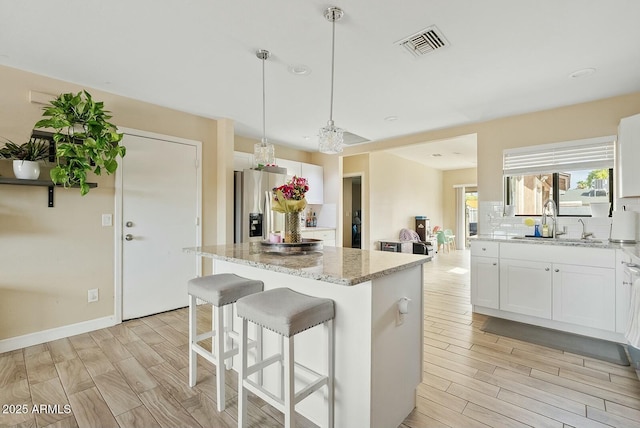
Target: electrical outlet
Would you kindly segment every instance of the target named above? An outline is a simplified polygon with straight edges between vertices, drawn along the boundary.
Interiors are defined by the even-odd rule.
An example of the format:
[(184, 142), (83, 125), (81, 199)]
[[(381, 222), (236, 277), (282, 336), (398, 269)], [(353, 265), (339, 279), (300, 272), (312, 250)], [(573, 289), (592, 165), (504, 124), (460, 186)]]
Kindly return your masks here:
[(112, 214), (102, 214), (102, 226), (104, 227), (108, 226), (112, 226)]
[(89, 290), (88, 291), (88, 301), (89, 303), (93, 302), (97, 302), (99, 299), (99, 290), (97, 289), (91, 289)]

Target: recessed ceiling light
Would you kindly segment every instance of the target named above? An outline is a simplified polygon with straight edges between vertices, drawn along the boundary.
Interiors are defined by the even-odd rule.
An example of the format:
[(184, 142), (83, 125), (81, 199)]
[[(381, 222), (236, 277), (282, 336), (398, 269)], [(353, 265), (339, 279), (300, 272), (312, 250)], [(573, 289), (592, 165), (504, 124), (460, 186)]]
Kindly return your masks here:
[(293, 74), (296, 75), (303, 76), (308, 75), (312, 72), (308, 66), (299, 64), (301, 65), (293, 65), (288, 67), (288, 71)]
[(306, 141), (308, 141), (312, 138), (309, 136), (303, 136), (303, 139)]
[(397, 121), (398, 119), (398, 117), (396, 116), (387, 116), (389, 117), (385, 117), (384, 120), (390, 122)]
[(586, 77), (591, 75), (595, 73), (597, 69), (593, 68), (585, 68), (583, 69), (577, 70), (573, 72), (568, 76), (573, 79), (574, 79)]

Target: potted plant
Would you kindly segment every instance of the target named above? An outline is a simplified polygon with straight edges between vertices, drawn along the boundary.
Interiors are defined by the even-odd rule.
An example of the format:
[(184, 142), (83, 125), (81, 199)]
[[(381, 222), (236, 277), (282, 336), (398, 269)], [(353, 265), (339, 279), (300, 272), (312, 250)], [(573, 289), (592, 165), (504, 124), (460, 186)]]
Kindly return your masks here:
[(35, 140), (31, 140), (22, 144), (17, 144), (5, 138), (6, 142), (4, 147), (0, 148), (0, 158), (13, 159), (13, 168), (16, 178), (21, 179), (38, 179), (40, 172), (40, 165), (38, 161), (43, 160), (48, 158), (49, 149), (47, 144), (41, 141)]
[(81, 195), (89, 193), (89, 186), (87, 182), (87, 173), (92, 172), (97, 175), (114, 173), (118, 166), (116, 158), (125, 156), (126, 148), (118, 144), (122, 140), (123, 134), (117, 132), (117, 127), (108, 121), (111, 117), (104, 108), (104, 102), (95, 102), (87, 91), (82, 91), (76, 94), (66, 93), (60, 95), (44, 108), (43, 119), (36, 123), (35, 128), (54, 128), (53, 139), (56, 144), (56, 166), (51, 170), (50, 175), (54, 183), (61, 184), (66, 187), (79, 186)]

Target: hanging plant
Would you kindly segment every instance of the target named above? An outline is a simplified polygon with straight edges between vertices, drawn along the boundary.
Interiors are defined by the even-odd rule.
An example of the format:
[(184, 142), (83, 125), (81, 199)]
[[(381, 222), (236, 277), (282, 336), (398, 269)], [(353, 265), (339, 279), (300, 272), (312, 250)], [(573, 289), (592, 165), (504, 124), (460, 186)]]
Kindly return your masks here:
[(104, 102), (95, 102), (87, 91), (82, 91), (76, 94), (68, 93), (60, 95), (44, 108), (43, 119), (34, 124), (36, 128), (54, 128), (53, 139), (56, 145), (56, 166), (50, 170), (50, 174), (52, 181), (65, 187), (80, 186), (81, 196), (89, 193), (89, 186), (87, 182), (87, 173), (92, 172), (97, 175), (114, 173), (118, 167), (117, 156), (123, 157), (126, 153), (126, 148), (118, 144), (122, 140), (123, 134), (117, 132), (117, 127), (108, 121), (111, 117), (104, 108)]

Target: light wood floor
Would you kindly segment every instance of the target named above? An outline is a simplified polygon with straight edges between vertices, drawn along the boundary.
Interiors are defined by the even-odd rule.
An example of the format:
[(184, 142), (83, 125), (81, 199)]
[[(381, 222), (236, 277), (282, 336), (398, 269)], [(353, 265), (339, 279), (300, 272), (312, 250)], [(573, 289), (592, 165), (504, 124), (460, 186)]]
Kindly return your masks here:
[[(517, 427), (522, 426), (545, 427), (640, 427), (640, 383), (631, 369), (498, 336), (483, 333), (480, 329), (486, 317), (471, 313), (469, 302), (469, 253), (461, 250), (439, 255), (425, 266), (425, 342), (423, 382), (418, 388), (417, 407), (400, 427)], [(0, 426), (41, 427), (186, 427), (236, 427), (236, 382), (228, 375), (227, 395), (229, 399), (226, 411), (219, 415), (215, 408), (215, 378), (207, 363), (200, 364), (198, 385), (192, 389), (187, 386), (187, 309), (174, 311), (128, 322), (120, 325), (7, 353), (0, 355)], [(282, 427), (282, 416), (260, 400), (252, 399), (250, 411), (253, 427)], [(210, 311), (207, 306), (198, 312), (201, 325), (209, 325)], [(26, 413), (15, 413), (26, 405)], [(304, 420), (302, 427), (314, 426)]]

